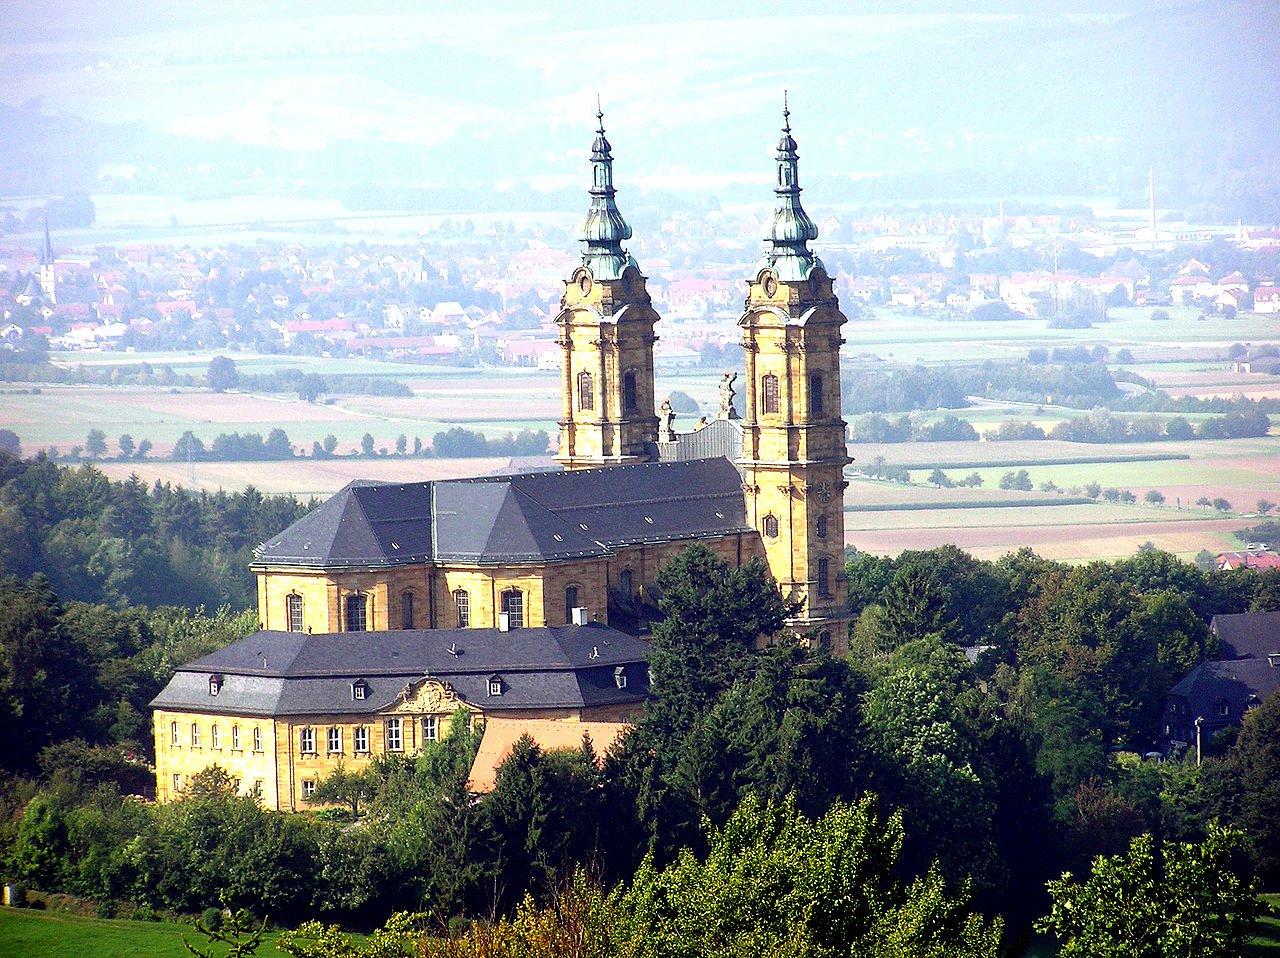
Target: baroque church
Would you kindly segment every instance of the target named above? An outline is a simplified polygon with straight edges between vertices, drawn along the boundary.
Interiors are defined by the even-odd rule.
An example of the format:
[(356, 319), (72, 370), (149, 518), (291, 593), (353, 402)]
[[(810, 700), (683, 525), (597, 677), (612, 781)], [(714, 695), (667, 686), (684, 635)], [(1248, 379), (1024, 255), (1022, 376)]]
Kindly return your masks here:
[(744, 413), (738, 414), (731, 377), (725, 376), (718, 419), (686, 434), (673, 431), (669, 402), (658, 406), (654, 378), (655, 310), (639, 265), (622, 244), (633, 236), (616, 203), (611, 149), (601, 120), (591, 153), (592, 177), (581, 264), (567, 277), (556, 325), (563, 354), (557, 471), (402, 484), (356, 481), (257, 549), (254, 560), (261, 631), (183, 667), (154, 701), (158, 799), (174, 798), (192, 774), (217, 763), (270, 808), (297, 809), (340, 760), (355, 768), (384, 752), (413, 753), (444, 733), (459, 708), (490, 731), (506, 721), (576, 722), (600, 739), (640, 714), (649, 689), (643, 633), (657, 602), (658, 570), (695, 542), (736, 566), (763, 557), (783, 595), (802, 604), (787, 627), (807, 640), (845, 652), (849, 623), (843, 592), (845, 424), (841, 417), (839, 358), (844, 323), (831, 278), (809, 246), (818, 231), (800, 203), (797, 149), (786, 108), (776, 155), (776, 206), (764, 254), (751, 270), (739, 325), (745, 357)]

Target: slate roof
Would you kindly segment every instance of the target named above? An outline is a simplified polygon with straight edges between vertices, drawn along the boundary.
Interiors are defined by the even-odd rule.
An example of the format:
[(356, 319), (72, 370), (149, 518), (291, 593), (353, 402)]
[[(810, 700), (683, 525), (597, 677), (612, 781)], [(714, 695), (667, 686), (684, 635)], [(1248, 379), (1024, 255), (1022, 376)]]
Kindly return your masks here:
[[(1187, 705), (1188, 720), (1200, 715), (1211, 728), (1239, 723), (1247, 709), (1260, 703), (1280, 689), (1280, 664), (1272, 665), (1266, 657), (1203, 662), (1195, 668), (1170, 691), (1170, 698), (1183, 700)], [(1228, 707), (1228, 716), (1221, 716), (1219, 706), (1225, 703)]]
[[(449, 683), (462, 700), (485, 711), (573, 708), (642, 702), (648, 697), (647, 643), (598, 623), (500, 631), (496, 629), (452, 629), (314, 634), (259, 631), (228, 647), (184, 665), (151, 703), (153, 708), (204, 713), (273, 716), (323, 714), (370, 714), (390, 707), (400, 699), (406, 686), (427, 676)], [(366, 683), (366, 698), (356, 701), (351, 687), (358, 679)], [(503, 694), (489, 695), (489, 680), (496, 676), (502, 679)], [(619, 689), (614, 674), (620, 666), (624, 671), (627, 687)], [(221, 676), (218, 695), (210, 695), (210, 676)]]
[(406, 484), (354, 481), (306, 516), (258, 547), (253, 567), (384, 567), (433, 559), (498, 564), (608, 556), (616, 546), (720, 536), (749, 530), (738, 469), (725, 458), (656, 462), (571, 471), (551, 471)]
[(1271, 653), (1280, 652), (1280, 611), (1215, 615), (1211, 622), (1211, 630), (1218, 636), (1220, 644), (1219, 659), (1264, 658)]

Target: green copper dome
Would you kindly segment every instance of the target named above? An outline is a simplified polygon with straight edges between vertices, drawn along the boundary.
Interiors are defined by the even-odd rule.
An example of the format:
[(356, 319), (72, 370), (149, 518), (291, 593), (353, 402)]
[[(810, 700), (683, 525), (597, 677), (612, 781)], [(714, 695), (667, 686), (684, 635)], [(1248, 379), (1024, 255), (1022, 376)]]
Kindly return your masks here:
[(586, 216), (581, 239), (587, 247), (583, 254), (583, 264), (596, 280), (618, 280), (629, 265), (635, 265), (634, 261), (621, 245), (622, 241), (632, 238), (632, 231), (617, 207), (612, 179), (612, 158), (610, 145), (605, 135), (602, 110), (597, 112), (599, 124), (591, 155), (592, 171), (591, 204)]
[(818, 236), (817, 227), (801, 205), (798, 177), (798, 161), (797, 144), (792, 136), (789, 121), (789, 110), (784, 97), (784, 124), (777, 148), (777, 181), (775, 187), (777, 202), (769, 234), (765, 239), (768, 246), (757, 269), (767, 267), (773, 270), (781, 280), (804, 281), (815, 266), (821, 266), (821, 262), (808, 248), (807, 243)]

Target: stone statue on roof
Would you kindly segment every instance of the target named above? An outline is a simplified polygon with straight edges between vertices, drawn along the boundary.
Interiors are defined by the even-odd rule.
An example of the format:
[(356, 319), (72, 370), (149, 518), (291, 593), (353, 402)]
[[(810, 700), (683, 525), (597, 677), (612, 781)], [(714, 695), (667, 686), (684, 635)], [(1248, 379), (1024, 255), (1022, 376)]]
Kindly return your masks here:
[(717, 415), (718, 419), (737, 420), (739, 416), (734, 405), (735, 392), (733, 385), (737, 377), (737, 372), (724, 372), (720, 387), (720, 405)]
[(672, 442), (676, 440), (673, 426), (676, 416), (669, 397), (662, 402), (659, 411), (659, 441), (666, 442)]

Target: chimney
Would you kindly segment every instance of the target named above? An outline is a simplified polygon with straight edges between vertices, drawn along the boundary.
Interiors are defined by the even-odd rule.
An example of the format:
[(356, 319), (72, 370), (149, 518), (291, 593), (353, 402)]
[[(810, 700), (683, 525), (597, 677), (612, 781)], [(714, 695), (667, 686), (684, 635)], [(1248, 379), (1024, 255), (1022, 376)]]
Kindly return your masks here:
[(510, 620), (508, 612), (500, 612), (498, 616), (498, 628), (500, 632), (506, 632), (510, 631)]
[(584, 626), (591, 622), (589, 611), (586, 607), (574, 607), (572, 610), (572, 623), (576, 626)]

